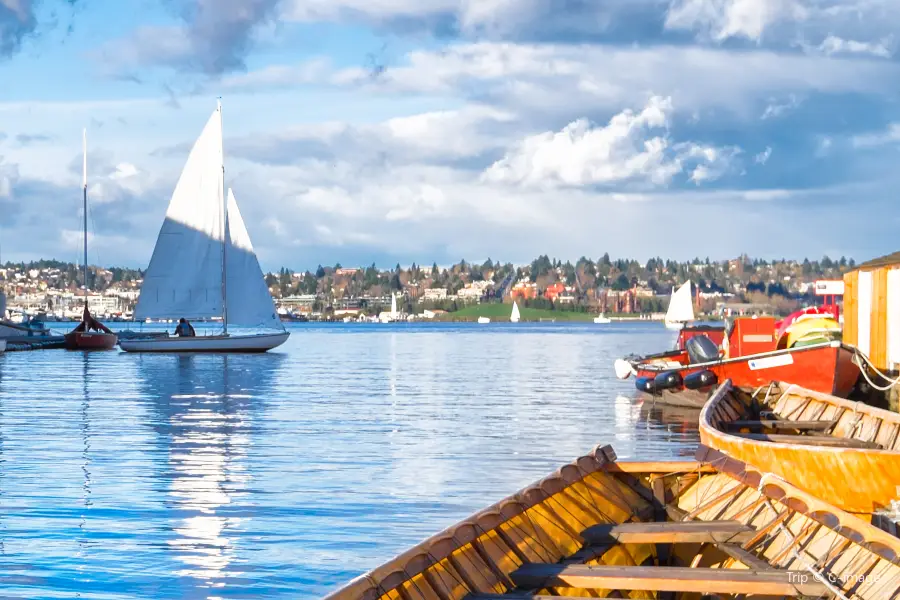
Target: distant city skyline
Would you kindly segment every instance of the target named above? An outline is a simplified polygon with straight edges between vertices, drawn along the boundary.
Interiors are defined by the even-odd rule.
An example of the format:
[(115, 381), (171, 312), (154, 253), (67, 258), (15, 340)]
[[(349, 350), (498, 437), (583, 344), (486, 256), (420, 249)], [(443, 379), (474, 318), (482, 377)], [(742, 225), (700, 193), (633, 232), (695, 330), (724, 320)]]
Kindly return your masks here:
[(746, 2), (742, 0), (646, 0), (563, 3), (553, 0), (457, 0), (370, 2), (351, 0), (153, 0), (136, 4), (106, 0), (19, 0), (0, 9), (0, 150), (0, 239), (3, 260), (77, 259), (80, 241), (81, 128), (88, 127), (93, 262), (145, 268), (186, 153), (222, 95), (224, 106), (226, 177), (234, 188), (264, 270), (310, 269), (319, 264), (453, 263), (463, 257), (490, 257), (519, 264), (538, 251), (571, 260), (601, 254), (688, 259), (694, 256), (852, 257), (859, 262), (895, 251), (896, 191), (900, 186), (900, 69), (896, 33), (900, 4), (884, 0)]

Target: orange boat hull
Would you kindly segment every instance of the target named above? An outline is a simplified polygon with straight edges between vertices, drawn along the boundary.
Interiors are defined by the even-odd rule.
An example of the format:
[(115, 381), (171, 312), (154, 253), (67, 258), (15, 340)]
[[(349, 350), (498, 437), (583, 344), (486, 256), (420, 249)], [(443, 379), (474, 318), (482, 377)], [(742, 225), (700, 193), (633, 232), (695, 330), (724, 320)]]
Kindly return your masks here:
[(637, 377), (654, 377), (664, 371), (676, 371), (683, 376), (704, 370), (712, 371), (720, 382), (729, 379), (737, 387), (759, 387), (774, 381), (793, 383), (811, 390), (844, 398), (850, 393), (860, 374), (859, 368), (852, 362), (853, 350), (838, 343), (827, 345), (796, 348), (734, 358), (698, 365), (687, 365), (687, 353), (669, 358), (684, 365), (679, 369), (663, 369), (659, 367), (636, 365)]
[(782, 392), (776, 403), (777, 414), (790, 415), (794, 420), (836, 419), (835, 435), (872, 441), (881, 445), (884, 449), (841, 448), (801, 444), (751, 440), (734, 435), (715, 427), (718, 405), (724, 402), (724, 389), (712, 397), (701, 413), (699, 425), (701, 443), (760, 470), (778, 475), (796, 486), (849, 512), (867, 516), (899, 499), (900, 473), (900, 415), (862, 404), (781, 384)]

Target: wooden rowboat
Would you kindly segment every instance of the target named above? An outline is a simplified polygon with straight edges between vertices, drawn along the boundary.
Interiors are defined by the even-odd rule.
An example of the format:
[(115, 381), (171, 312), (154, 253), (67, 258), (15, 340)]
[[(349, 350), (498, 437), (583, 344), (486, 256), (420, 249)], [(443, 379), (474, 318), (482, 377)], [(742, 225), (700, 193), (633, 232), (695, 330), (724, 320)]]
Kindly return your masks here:
[(327, 596), (330, 600), (472, 600), (604, 597), (694, 600), (712, 597), (801, 597), (879, 600), (896, 599), (900, 593), (900, 541), (895, 537), (768, 474), (763, 474), (714, 450), (701, 447), (697, 462), (618, 463), (608, 445), (563, 467), (550, 476), (450, 528)]
[(823, 498), (845, 510), (863, 515), (872, 515), (900, 497), (900, 414), (791, 385), (773, 384), (752, 392), (732, 387), (729, 380), (717, 389), (701, 412), (699, 426), (702, 443), (750, 464), (763, 471), (777, 474), (813, 495)]

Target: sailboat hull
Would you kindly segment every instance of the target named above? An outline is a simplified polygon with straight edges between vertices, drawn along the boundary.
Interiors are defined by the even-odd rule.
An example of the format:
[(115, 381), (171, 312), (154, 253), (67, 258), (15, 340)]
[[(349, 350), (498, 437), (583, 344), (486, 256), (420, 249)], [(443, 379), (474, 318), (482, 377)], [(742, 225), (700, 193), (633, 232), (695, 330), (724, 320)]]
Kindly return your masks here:
[(119, 347), (126, 352), (142, 352), (175, 353), (181, 352), (196, 353), (248, 353), (265, 352), (283, 344), (289, 338), (290, 332), (280, 332), (268, 334), (183, 337), (168, 337), (138, 338), (119, 341)]
[(71, 332), (65, 336), (65, 340), (66, 348), (70, 350), (107, 350), (115, 348), (118, 340), (117, 335), (103, 332)]

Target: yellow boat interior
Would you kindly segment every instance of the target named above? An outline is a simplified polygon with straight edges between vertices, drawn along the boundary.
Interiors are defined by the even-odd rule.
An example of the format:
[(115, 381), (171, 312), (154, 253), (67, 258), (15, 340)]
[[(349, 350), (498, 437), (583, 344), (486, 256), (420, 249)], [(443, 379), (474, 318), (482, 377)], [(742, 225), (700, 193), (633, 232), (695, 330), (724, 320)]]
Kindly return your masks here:
[(570, 463), (544, 479), (466, 519), (327, 596), (332, 600), (374, 599), (487, 600), (502, 598), (655, 598), (673, 600), (723, 598), (826, 598), (884, 600), (900, 598), (900, 540), (877, 528), (782, 481), (702, 445), (694, 462), (620, 462), (608, 445)]
[(800, 488), (841, 508), (895, 532), (897, 527), (880, 517), (900, 495), (900, 415), (858, 402), (854, 402), (787, 384), (773, 384), (753, 391), (731, 387), (730, 381), (725, 381), (717, 388), (701, 411), (699, 425), (701, 442), (760, 470), (781, 476)]

